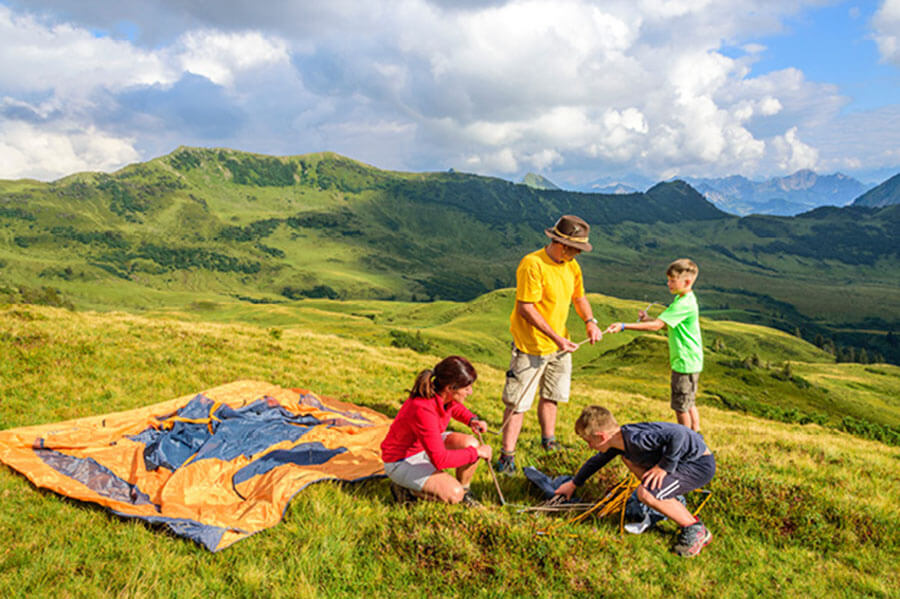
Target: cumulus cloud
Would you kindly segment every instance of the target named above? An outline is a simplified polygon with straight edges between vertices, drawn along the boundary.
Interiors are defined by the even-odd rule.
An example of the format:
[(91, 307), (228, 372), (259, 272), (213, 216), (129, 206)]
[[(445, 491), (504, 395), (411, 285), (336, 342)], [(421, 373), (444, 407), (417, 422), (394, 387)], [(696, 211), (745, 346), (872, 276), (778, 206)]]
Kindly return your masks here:
[(873, 18), (873, 36), (878, 46), (882, 59), (887, 62), (900, 66), (900, 0), (886, 0)]
[(44, 180), (56, 178), (62, 173), (73, 173), (88, 170), (108, 170), (138, 160), (139, 156), (132, 146), (133, 140), (122, 139), (110, 136), (92, 127), (55, 123), (52, 127), (40, 126), (20, 121), (0, 121), (0, 178), (34, 178)]
[[(48, 140), (91, 131), (98, 137), (96, 148), (72, 141), (68, 150), (47, 142), (47, 151), (83, 152), (87, 168), (110, 168), (133, 158), (127, 149), (146, 159), (180, 145), (230, 145), (239, 149), (279, 154), (331, 150), (387, 168), (431, 171), (452, 166), (487, 174), (516, 175), (525, 170), (579, 170), (586, 179), (613, 172), (640, 172), (649, 176), (757, 174), (830, 164), (833, 145), (819, 146), (822, 130), (839, 118), (848, 101), (833, 84), (809, 81), (801, 71), (789, 68), (757, 75), (752, 66), (768, 50), (754, 40), (782, 30), (784, 21), (820, 0), (758, 0), (736, 4), (729, 0), (496, 0), (489, 2), (430, 0), (388, 0), (376, 3), (271, 0), (264, 11), (245, 1), (202, 2), (123, 0), (6, 0), (0, 11), (0, 81), (0, 128), (45, 134)], [(872, 22), (884, 58), (897, 62), (896, 49), (900, 0), (887, 0)], [(51, 174), (67, 174), (72, 163), (31, 154)], [(0, 160), (21, 166), (22, 151), (5, 139)]]
[(794, 172), (801, 169), (813, 169), (817, 166), (818, 158), (818, 151), (814, 148), (802, 142), (797, 135), (797, 128), (793, 127), (787, 131), (784, 135), (775, 137), (772, 141), (772, 144), (776, 150), (779, 162), (779, 166), (786, 172)]

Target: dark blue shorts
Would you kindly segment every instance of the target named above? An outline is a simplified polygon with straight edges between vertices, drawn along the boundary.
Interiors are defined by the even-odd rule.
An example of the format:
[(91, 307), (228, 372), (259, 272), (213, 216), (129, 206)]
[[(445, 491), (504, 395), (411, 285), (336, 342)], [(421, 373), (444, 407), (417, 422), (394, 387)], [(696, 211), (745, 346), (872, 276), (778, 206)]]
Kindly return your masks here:
[(679, 464), (677, 470), (666, 475), (658, 489), (654, 490), (647, 489), (650, 494), (660, 500), (671, 499), (678, 495), (684, 495), (691, 491), (702, 487), (709, 483), (715, 474), (716, 464), (714, 456), (711, 454), (688, 462)]

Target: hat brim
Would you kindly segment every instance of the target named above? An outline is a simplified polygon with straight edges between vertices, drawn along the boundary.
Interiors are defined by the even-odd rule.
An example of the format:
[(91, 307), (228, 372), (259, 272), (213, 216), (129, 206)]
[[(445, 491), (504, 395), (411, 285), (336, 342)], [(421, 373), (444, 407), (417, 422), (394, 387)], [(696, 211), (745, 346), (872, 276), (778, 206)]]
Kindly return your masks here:
[(589, 252), (593, 249), (591, 244), (587, 242), (582, 243), (573, 241), (560, 236), (551, 228), (544, 229), (544, 231), (547, 236), (553, 240), (561, 244), (578, 249), (585, 252)]

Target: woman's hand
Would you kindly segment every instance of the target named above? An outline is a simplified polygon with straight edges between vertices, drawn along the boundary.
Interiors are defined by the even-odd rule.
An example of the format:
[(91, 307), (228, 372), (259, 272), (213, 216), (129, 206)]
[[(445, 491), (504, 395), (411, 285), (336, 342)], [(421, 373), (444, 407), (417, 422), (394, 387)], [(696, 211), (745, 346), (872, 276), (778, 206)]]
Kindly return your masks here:
[(490, 462), (492, 455), (492, 450), (491, 445), (483, 444), (477, 447), (477, 453), (479, 458), (482, 458)]
[(478, 433), (486, 433), (488, 429), (488, 425), (485, 421), (480, 419), (477, 419), (470, 422), (470, 427), (473, 432)]

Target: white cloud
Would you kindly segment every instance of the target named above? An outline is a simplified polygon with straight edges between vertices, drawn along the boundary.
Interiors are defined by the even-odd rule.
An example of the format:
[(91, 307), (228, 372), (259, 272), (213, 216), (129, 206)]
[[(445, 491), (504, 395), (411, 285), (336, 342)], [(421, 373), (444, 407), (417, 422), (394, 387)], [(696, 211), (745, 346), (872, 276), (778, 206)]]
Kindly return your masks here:
[(20, 122), (0, 121), (0, 178), (35, 178), (44, 180), (57, 178), (62, 173), (72, 173), (89, 170), (109, 170), (140, 159), (133, 145), (134, 140), (113, 137), (91, 127), (83, 128), (79, 126), (68, 128), (60, 126), (49, 129)]
[(0, 4), (0, 64), (4, 65), (0, 72), (0, 89), (5, 93), (19, 93), (26, 94), (54, 89), (67, 96), (83, 96), (94, 87), (122, 88), (133, 85), (148, 85), (158, 83), (172, 83), (177, 74), (156, 55), (138, 49), (126, 42), (96, 37), (85, 30), (65, 24), (49, 26), (40, 23), (30, 16), (17, 15)]
[(872, 22), (874, 31), (873, 36), (878, 46), (882, 59), (900, 66), (900, 0), (885, 0), (880, 9), (876, 12)]
[(802, 142), (797, 135), (797, 128), (793, 127), (780, 136), (773, 138), (772, 143), (777, 153), (781, 169), (786, 172), (794, 172), (801, 169), (815, 169), (818, 165), (818, 150)]
[(278, 38), (268, 39), (257, 31), (235, 34), (225, 34), (208, 30), (186, 32), (179, 40), (175, 47), (173, 62), (179, 65), (182, 71), (200, 75), (219, 85), (229, 86), (233, 84), (236, 72), (249, 70), (276, 63), (288, 63), (289, 57), (286, 44)]
[[(286, 153), (332, 150), (388, 168), (427, 170), (464, 167), (486, 174), (509, 174), (521, 169), (578, 169), (586, 173), (638, 171), (655, 178), (670, 173), (690, 175), (771, 174), (813, 164), (828, 164), (841, 151), (818, 143), (848, 101), (834, 85), (809, 81), (801, 71), (789, 68), (756, 76), (751, 67), (769, 50), (755, 41), (782, 30), (784, 20), (821, 0), (605, 0), (516, 0), (484, 2), (389, 0), (377, 3), (271, 1), (266, 10), (235, 0), (214, 3), (113, 0), (7, 0), (0, 10), (0, 127), (10, 131), (20, 126), (51, 139), (92, 131), (103, 141), (94, 149), (71, 142), (69, 150), (48, 142), (47, 151), (83, 153), (97, 169), (131, 159), (116, 140), (149, 158), (178, 144), (226, 145), (259, 152)], [(873, 21), (884, 60), (900, 61), (896, 54), (900, 0), (887, 0)], [(19, 151), (4, 139), (0, 161), (24, 168)], [(111, 37), (122, 23), (133, 25), (134, 35)], [(68, 160), (62, 160), (55, 176), (71, 172)], [(108, 147), (108, 159), (97, 154)]]

